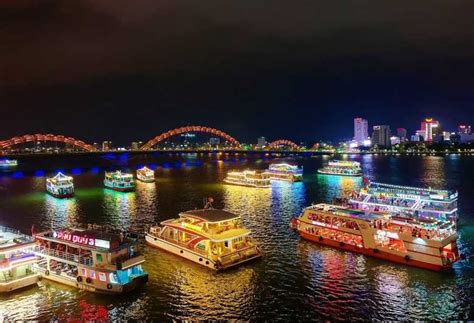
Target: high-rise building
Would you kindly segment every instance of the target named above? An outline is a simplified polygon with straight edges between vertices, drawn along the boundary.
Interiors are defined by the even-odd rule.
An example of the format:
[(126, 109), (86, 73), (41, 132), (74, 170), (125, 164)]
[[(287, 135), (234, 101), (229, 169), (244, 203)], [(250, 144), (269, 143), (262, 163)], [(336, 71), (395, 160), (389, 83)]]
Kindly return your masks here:
[(458, 126), (458, 134), (471, 134), (471, 126), (469, 125), (465, 125), (463, 124)]
[(391, 136), (390, 139), (390, 144), (393, 146), (401, 143), (401, 141), (400, 137), (396, 136)]
[(210, 137), (209, 144), (212, 146), (218, 146), (220, 143), (220, 138), (216, 137), (212, 137), (211, 139)]
[(407, 135), (407, 130), (404, 128), (397, 128), (397, 137), (399, 137), (401, 142), (402, 142), (406, 141)]
[(112, 141), (103, 141), (102, 146), (102, 151), (108, 151), (112, 149)]
[(257, 146), (258, 148), (262, 148), (266, 146), (267, 143), (265, 137), (259, 137), (257, 141)]
[(368, 121), (365, 119), (359, 117), (354, 119), (354, 141), (356, 142), (358, 146), (362, 146), (369, 136), (368, 133)]
[(426, 118), (425, 120), (421, 122), (421, 128), (420, 130), (424, 132), (423, 139), (424, 137), (424, 141), (433, 141), (433, 137), (438, 134), (439, 130), (440, 130), (440, 126), (439, 122), (431, 118)]
[(390, 141), (390, 126), (386, 125), (377, 125), (373, 127), (372, 140), (372, 145), (385, 146), (390, 146), (391, 142)]
[(131, 149), (132, 151), (136, 151), (139, 150), (143, 143), (142, 141), (138, 141), (138, 142), (135, 141), (131, 143)]

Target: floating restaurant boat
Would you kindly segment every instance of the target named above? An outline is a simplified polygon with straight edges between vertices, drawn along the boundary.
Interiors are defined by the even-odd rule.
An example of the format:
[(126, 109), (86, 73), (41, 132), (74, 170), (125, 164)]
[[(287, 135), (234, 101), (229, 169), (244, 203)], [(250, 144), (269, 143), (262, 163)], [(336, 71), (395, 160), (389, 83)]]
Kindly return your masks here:
[(0, 162), (0, 167), (16, 167), (18, 165), (18, 161), (17, 160), (1, 159)]
[(240, 225), (240, 216), (226, 211), (209, 208), (180, 213), (178, 218), (164, 221), (158, 226), (152, 226), (146, 236), (146, 242), (150, 245), (167, 251), (212, 269), (217, 270), (226, 269), (257, 258), (261, 257), (261, 252), (250, 237), (250, 231)]
[(373, 182), (369, 182), (358, 192), (354, 192), (349, 199), (349, 203), (355, 208), (389, 212), (399, 216), (411, 218), (434, 219), (449, 220), (456, 221), (458, 208), (457, 202), (458, 196), (457, 191), (451, 190), (443, 190), (428, 188), (421, 188), (388, 184)]
[(329, 175), (348, 176), (361, 176), (362, 174), (361, 168), (359, 162), (347, 161), (335, 160), (331, 160), (333, 161), (329, 161), (328, 165), (322, 168), (318, 169), (318, 173)]
[(151, 183), (155, 182), (155, 176), (154, 171), (150, 169), (145, 166), (145, 167), (142, 168), (137, 170), (137, 179), (143, 182), (147, 183)]
[(141, 286), (148, 281), (148, 274), (144, 272), (141, 265), (144, 261), (144, 257), (138, 253), (136, 240), (123, 234), (104, 232), (96, 230), (72, 229), (73, 230), (51, 231), (35, 235), (36, 242), (35, 253), (39, 258), (37, 265), (37, 270), (43, 278), (91, 292), (110, 294), (118, 294), (128, 292)]
[(225, 183), (230, 184), (242, 186), (246, 186), (260, 188), (266, 188), (271, 187), (270, 178), (269, 174), (263, 171), (249, 170), (242, 171), (231, 171), (227, 173), (227, 177), (224, 180)]
[(129, 192), (135, 190), (135, 186), (133, 176), (132, 174), (124, 173), (120, 171), (113, 172), (105, 172), (105, 176), (104, 183), (105, 187), (114, 190), (124, 192)]
[(0, 226), (0, 292), (9, 292), (36, 284), (38, 280), (38, 274), (34, 271), (33, 266), (37, 259), (33, 251), (35, 244), (33, 237), (25, 235), (15, 230), (6, 227)]
[(271, 180), (278, 180), (294, 182), (295, 181), (301, 181), (303, 176), (303, 168), (295, 165), (291, 165), (286, 163), (281, 163), (277, 164), (271, 164), (266, 172), (268, 173)]
[(369, 212), (338, 206), (326, 204), (319, 204), (306, 208), (298, 218), (293, 218), (291, 224), (299, 233), (302, 238), (321, 244), (390, 261), (417, 267), (439, 271), (450, 267), (461, 258), (456, 243), (458, 237), (453, 223), (449, 221), (441, 221), (427, 220), (421, 221), (401, 219), (394, 217), (388, 213)]
[(47, 178), (46, 183), (46, 189), (49, 194), (55, 197), (60, 198), (68, 198), (74, 196), (74, 188), (73, 179), (71, 176), (67, 176), (60, 172), (52, 178)]

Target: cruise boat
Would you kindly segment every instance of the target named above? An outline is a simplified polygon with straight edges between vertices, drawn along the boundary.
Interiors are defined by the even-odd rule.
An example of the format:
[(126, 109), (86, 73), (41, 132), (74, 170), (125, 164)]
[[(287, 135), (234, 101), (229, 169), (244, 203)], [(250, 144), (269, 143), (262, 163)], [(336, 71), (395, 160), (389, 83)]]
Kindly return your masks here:
[(277, 180), (294, 182), (297, 181), (301, 181), (303, 176), (303, 167), (299, 167), (295, 165), (291, 165), (286, 163), (280, 163), (278, 164), (271, 164), (266, 172), (268, 173), (271, 180)]
[(15, 230), (6, 227), (0, 226), (0, 292), (9, 292), (37, 284), (38, 278), (38, 274), (33, 270), (33, 265), (36, 261), (36, 257), (33, 251), (35, 244), (33, 237), (25, 235)]
[(362, 176), (362, 172), (361, 170), (360, 163), (351, 161), (331, 160), (333, 161), (329, 161), (328, 165), (322, 168), (318, 169), (318, 173), (329, 175), (348, 176)]
[(73, 179), (71, 176), (67, 176), (60, 172), (57, 175), (51, 178), (47, 178), (46, 183), (46, 189), (49, 194), (55, 197), (60, 198), (68, 198), (74, 196), (74, 188)]
[(1, 159), (0, 162), (0, 167), (16, 167), (18, 165), (18, 161), (17, 160)]
[(399, 216), (410, 218), (434, 219), (449, 220), (456, 221), (458, 208), (457, 202), (458, 196), (457, 191), (451, 190), (442, 190), (438, 189), (403, 186), (373, 182), (367, 182), (359, 192), (354, 192), (349, 199), (349, 203), (354, 207), (359, 209), (389, 212)]
[(35, 253), (39, 258), (37, 265), (37, 270), (43, 278), (91, 292), (110, 294), (118, 294), (131, 291), (145, 284), (148, 280), (148, 274), (143, 270), (141, 265), (145, 261), (143, 256), (138, 252), (136, 239), (122, 233), (114, 233), (91, 229), (66, 229), (59, 231), (51, 231), (40, 233), (35, 235), (36, 244)]
[(267, 172), (262, 171), (250, 170), (246, 170), (242, 171), (231, 171), (227, 173), (227, 177), (224, 179), (224, 183), (236, 185), (253, 187), (260, 188), (267, 188), (271, 187), (270, 176)]
[(262, 256), (260, 250), (250, 237), (250, 231), (242, 226), (238, 215), (222, 210), (208, 208), (204, 209), (187, 211), (179, 214), (179, 218), (164, 221), (158, 226), (152, 226), (146, 236), (146, 242), (150, 245), (164, 250), (215, 270), (220, 270), (229, 268)]
[(458, 237), (453, 223), (446, 221), (427, 220), (421, 221), (401, 219), (393, 216), (388, 213), (366, 212), (341, 206), (326, 204), (318, 204), (305, 209), (298, 218), (293, 218), (291, 224), (299, 233), (302, 238), (317, 243), (394, 262), (437, 271), (450, 268), (453, 264), (461, 258), (456, 243)]
[(114, 190), (124, 192), (129, 192), (135, 190), (135, 186), (133, 176), (132, 174), (124, 173), (118, 170), (114, 172), (105, 172), (105, 176), (104, 183), (105, 187)]
[(142, 182), (148, 183), (152, 183), (155, 182), (155, 176), (154, 171), (150, 169), (145, 166), (145, 167), (142, 168), (137, 170), (137, 179)]

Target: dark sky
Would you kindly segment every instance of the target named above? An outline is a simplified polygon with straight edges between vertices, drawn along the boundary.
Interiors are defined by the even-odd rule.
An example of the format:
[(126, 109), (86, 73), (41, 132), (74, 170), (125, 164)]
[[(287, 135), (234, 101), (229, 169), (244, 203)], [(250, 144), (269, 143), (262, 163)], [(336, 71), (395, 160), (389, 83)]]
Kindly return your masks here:
[(256, 141), (256, 137), (263, 135), (270, 139), (288, 138), (297, 141), (336, 140), (352, 137), (352, 118), (359, 116), (369, 118), (369, 126), (388, 123), (392, 128), (406, 127), (410, 133), (418, 129), (421, 118), (432, 116), (449, 129), (462, 122), (474, 123), (474, 0), (389, 1), (245, 0), (81, 0), (56, 0), (0, 0), (0, 106), (1, 116), (0, 139), (32, 132), (64, 134), (88, 141), (112, 140), (124, 144), (137, 139), (145, 140), (173, 127), (195, 124), (217, 127), (243, 141)]

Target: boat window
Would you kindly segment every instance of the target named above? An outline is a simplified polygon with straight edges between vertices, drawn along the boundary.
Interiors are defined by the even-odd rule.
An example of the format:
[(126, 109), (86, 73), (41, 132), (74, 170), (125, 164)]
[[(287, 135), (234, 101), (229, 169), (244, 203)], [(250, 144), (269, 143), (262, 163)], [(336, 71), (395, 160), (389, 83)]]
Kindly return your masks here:
[(100, 272), (99, 275), (99, 279), (100, 281), (104, 281), (104, 283), (107, 279), (106, 278), (106, 274), (102, 272)]
[(91, 270), (89, 273), (89, 277), (93, 279), (96, 279), (96, 275), (95, 271)]
[(103, 259), (102, 254), (98, 254), (100, 253), (96, 254), (96, 260), (99, 262), (103, 262)]
[(112, 283), (118, 283), (117, 279), (117, 275), (116, 274), (112, 272), (112, 273), (109, 274), (109, 281)]
[(227, 249), (229, 245), (229, 242), (226, 240), (225, 242), (224, 240), (224, 245)]

